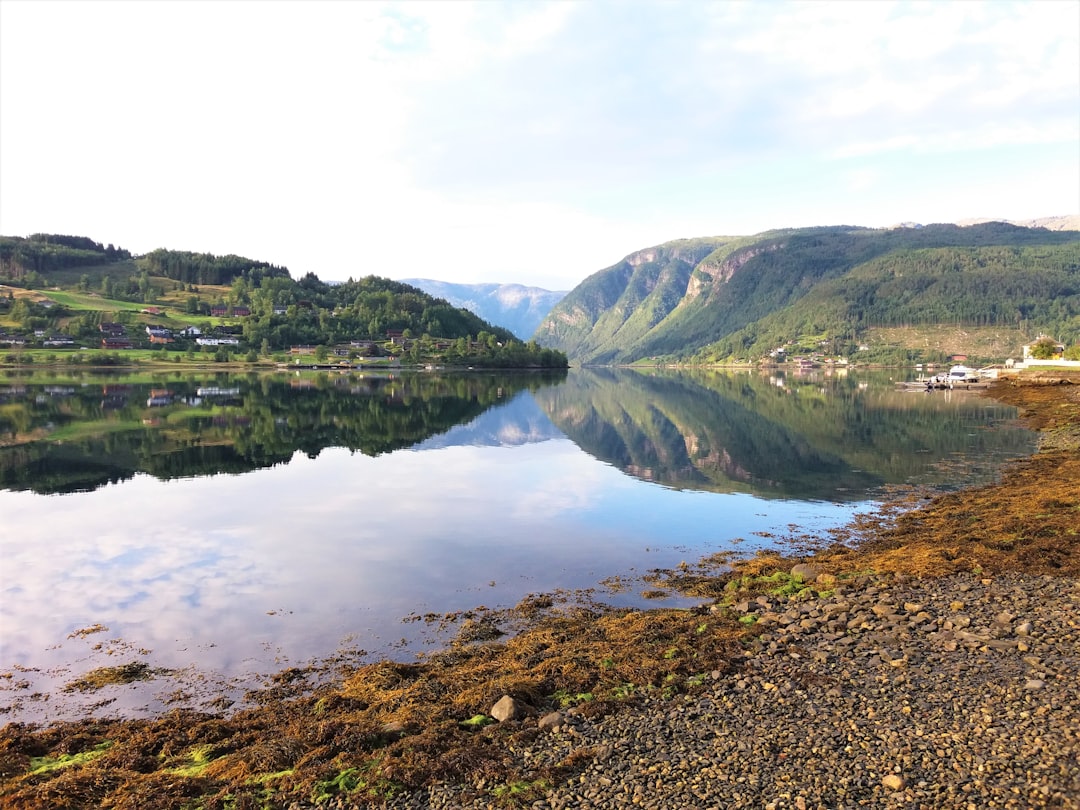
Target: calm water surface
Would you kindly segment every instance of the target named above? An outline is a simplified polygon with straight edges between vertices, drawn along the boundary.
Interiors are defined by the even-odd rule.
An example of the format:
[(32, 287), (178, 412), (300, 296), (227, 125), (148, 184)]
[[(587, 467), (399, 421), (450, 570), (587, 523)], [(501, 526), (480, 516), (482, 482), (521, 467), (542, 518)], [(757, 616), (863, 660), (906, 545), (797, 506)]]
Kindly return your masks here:
[[(868, 509), (892, 485), (954, 486), (991, 476), (1005, 459), (1032, 452), (1032, 435), (1010, 423), (1013, 410), (975, 395), (898, 393), (886, 378), (654, 373), (578, 370), (556, 377), (465, 374), (197, 376), (0, 380), (0, 669), (0, 721), (73, 717), (93, 705), (99, 713), (145, 713), (180, 704), (204, 708), (223, 695), (233, 699), (271, 673), (343, 651), (353, 660), (413, 657), (448, 640), (416, 615), (512, 606), (526, 594), (590, 588), (602, 602), (622, 605), (691, 604), (686, 599), (643, 600), (641, 575), (723, 550), (753, 551), (797, 530), (821, 533)], [(61, 686), (94, 668), (134, 661), (176, 672), (145, 683), (63, 695)], [(604, 587), (600, 582), (617, 575), (631, 588)]]

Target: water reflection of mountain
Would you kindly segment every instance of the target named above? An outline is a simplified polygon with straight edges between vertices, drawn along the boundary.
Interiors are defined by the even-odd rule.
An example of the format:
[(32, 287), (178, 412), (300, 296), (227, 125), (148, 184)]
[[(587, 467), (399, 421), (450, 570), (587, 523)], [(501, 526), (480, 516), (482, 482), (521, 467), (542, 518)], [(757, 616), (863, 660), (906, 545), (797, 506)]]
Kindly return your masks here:
[(536, 397), (553, 422), (585, 451), (636, 477), (673, 487), (719, 491), (744, 491), (767, 497), (838, 500), (859, 500), (881, 485), (912, 482), (938, 484), (957, 480), (956, 463), (964, 464), (964, 480), (977, 480), (980, 473), (992, 473), (1001, 459), (1031, 452), (1031, 434), (1018, 428), (984, 429), (1013, 416), (1014, 410), (984, 398), (954, 399), (906, 394), (885, 386), (861, 386), (853, 377), (772, 379), (755, 374), (652, 372), (607, 369), (573, 372), (565, 385), (539, 392)]
[(286, 377), (281, 375), (196, 377), (177, 374), (149, 383), (99, 381), (60, 386), (25, 383), (0, 386), (0, 488), (50, 493), (88, 491), (145, 473), (161, 479), (240, 473), (288, 462), (297, 450), (315, 458), (326, 447), (340, 447), (372, 456), (414, 446), (475, 418), (527, 389), (534, 390), (562, 379), (562, 375), (433, 375), (425, 374)]
[(413, 450), (425, 450), (456, 446), (486, 446), (511, 447), (563, 438), (564, 434), (554, 426), (533, 397), (522, 391), (508, 402), (485, 412), (469, 423), (455, 426), (442, 435), (432, 437), (416, 445)]

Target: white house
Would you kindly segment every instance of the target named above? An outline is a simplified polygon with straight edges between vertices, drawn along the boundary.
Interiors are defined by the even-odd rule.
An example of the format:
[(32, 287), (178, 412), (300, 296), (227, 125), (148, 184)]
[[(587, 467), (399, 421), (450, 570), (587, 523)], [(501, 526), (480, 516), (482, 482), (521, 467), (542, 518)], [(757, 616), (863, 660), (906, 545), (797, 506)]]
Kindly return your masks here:
[(239, 345), (239, 340), (235, 338), (220, 337), (200, 337), (195, 340), (198, 345), (211, 346), (234, 346)]

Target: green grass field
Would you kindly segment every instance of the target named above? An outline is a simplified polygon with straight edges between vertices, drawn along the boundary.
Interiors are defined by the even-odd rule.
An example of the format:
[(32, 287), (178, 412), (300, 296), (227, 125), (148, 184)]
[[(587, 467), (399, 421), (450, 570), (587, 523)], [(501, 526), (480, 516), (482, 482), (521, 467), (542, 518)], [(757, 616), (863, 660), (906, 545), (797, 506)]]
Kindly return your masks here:
[(106, 312), (129, 311), (138, 312), (148, 305), (105, 298), (95, 294), (48, 290), (40, 292), (45, 296), (59, 304), (63, 305), (74, 311), (99, 311)]

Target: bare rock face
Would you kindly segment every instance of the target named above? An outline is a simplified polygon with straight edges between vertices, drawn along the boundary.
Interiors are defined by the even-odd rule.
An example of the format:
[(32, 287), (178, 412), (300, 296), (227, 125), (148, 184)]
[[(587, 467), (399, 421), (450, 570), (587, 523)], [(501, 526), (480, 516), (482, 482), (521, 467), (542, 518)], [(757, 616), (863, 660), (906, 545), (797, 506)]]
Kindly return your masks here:
[(489, 712), (490, 716), (501, 722), (520, 719), (525, 713), (524, 707), (517, 701), (509, 695), (505, 695), (494, 704)]

